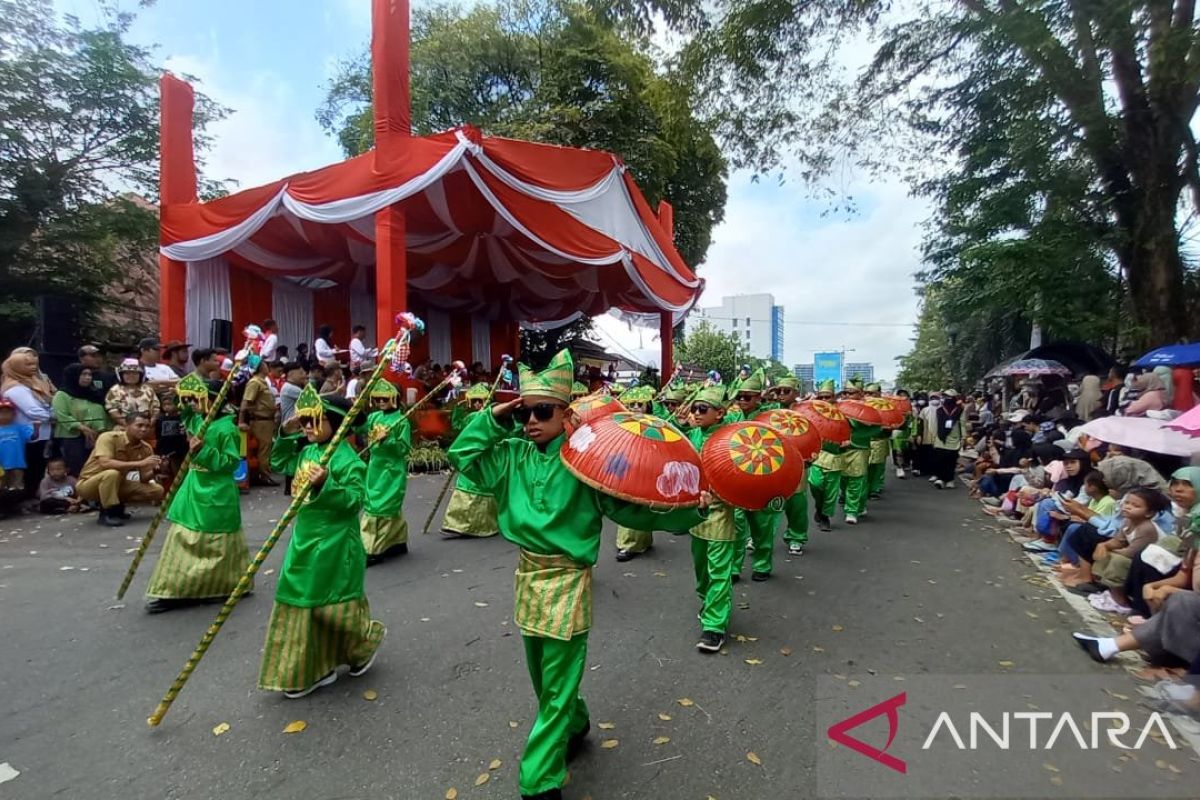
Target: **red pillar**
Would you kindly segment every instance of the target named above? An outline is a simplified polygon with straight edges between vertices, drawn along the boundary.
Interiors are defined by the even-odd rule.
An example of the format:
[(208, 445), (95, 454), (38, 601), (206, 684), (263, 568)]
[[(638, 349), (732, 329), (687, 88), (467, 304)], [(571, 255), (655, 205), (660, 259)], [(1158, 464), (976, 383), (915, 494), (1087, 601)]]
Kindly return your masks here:
[[(411, 118), (409, 76), (409, 8), (407, 0), (372, 0), (372, 68), (375, 142), (374, 157), (376, 171), (385, 173), (405, 153), (407, 139), (411, 136)], [(394, 334), (394, 314), (408, 309), (405, 222), (403, 211), (393, 205), (376, 213), (376, 341), (381, 344)]]
[[(661, 348), (660, 381), (664, 387), (670, 379), (674, 370), (673, 339), (674, 332), (673, 313), (669, 311), (662, 311), (660, 315), (660, 338)], [(673, 208), (667, 201), (663, 200), (658, 204), (657, 215), (660, 225), (670, 238), (674, 240)]]
[[(160, 211), (168, 205), (189, 203), (197, 201), (197, 179), (192, 138), (193, 126), (194, 93), (190, 85), (166, 73), (160, 79)], [(186, 309), (186, 287), (187, 267), (185, 263), (170, 259), (159, 254), (159, 332), (163, 342), (172, 339), (185, 340), (187, 330)]]

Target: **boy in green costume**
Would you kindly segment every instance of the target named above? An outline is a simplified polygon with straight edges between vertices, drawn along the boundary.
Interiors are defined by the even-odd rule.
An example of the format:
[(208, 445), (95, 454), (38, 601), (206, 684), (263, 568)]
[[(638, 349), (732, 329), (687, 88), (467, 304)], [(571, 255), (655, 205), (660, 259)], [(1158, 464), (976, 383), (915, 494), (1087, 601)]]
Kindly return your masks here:
[[(789, 498), (784, 507), (784, 513), (786, 520), (784, 539), (787, 545), (789, 555), (796, 556), (802, 555), (807, 544), (809, 523), (808, 508), (808, 491), (807, 482), (803, 481), (795, 493)], [(772, 389), (773, 399), (784, 409), (789, 409), (797, 399), (800, 386), (799, 380), (792, 375), (781, 377)]]
[(661, 400), (655, 402), (653, 413), (661, 419), (671, 422), (679, 428), (686, 424), (686, 420), (675, 420), (674, 416), (679, 409), (681, 404), (687, 399), (689, 392), (687, 386), (680, 382), (675, 382), (666, 388), (662, 395)]
[[(879, 426), (866, 424), (849, 418), (851, 432), (850, 447), (844, 451), (841, 484), (841, 490), (844, 506), (845, 522), (850, 525), (856, 525), (859, 517), (866, 514), (868, 487), (868, 475), (869, 457), (872, 440), (876, 438), (881, 430)], [(863, 388), (861, 383), (852, 379), (846, 383), (842, 393), (843, 398), (861, 400), (863, 396)]]
[(366, 437), (371, 446), (366, 478), (366, 492), (360, 532), (367, 555), (367, 567), (390, 557), (407, 553), (408, 526), (402, 512), (408, 477), (408, 456), (411, 449), (411, 425), (404, 413), (398, 409), (398, 391), (390, 382), (380, 379), (373, 384), (369, 399), (374, 410), (366, 421)]
[[(841, 483), (841, 476), (843, 465), (843, 449), (839, 443), (823, 442), (821, 450), (808, 472), (808, 483), (813, 498), (814, 516), (821, 531), (832, 531), (832, 518), (836, 512)], [(835, 384), (833, 380), (826, 380), (818, 386), (815, 399), (829, 403), (835, 403)]]
[(181, 380), (176, 389), (181, 401), (183, 420), (192, 453), (191, 465), (168, 510), (167, 517), (171, 524), (147, 588), (146, 611), (158, 613), (187, 604), (226, 597), (230, 595), (250, 562), (242, 527), (238, 489), (233, 476), (240, 460), (240, 436), (232, 407), (223, 408), (201, 437), (200, 433), (211, 403), (221, 391), (222, 381), (205, 382), (193, 373)]
[[(616, 560), (621, 563), (631, 560), (653, 548), (653, 531), (644, 531), (618, 526), (616, 537)], [(621, 397), (621, 402), (631, 412), (649, 414), (654, 402), (655, 392), (650, 385), (629, 388)]]
[[(588, 630), (591, 624), (591, 569), (598, 557), (603, 516), (640, 529), (679, 529), (691, 526), (700, 516), (694, 511), (658, 513), (601, 494), (576, 479), (561, 462), (560, 452), (565, 440), (564, 413), (570, 399), (572, 360), (565, 349), (554, 357), (545, 371), (537, 374), (521, 366), (521, 398), (472, 417), (449, 451), (450, 460), (463, 474), (496, 497), (500, 534), (520, 548), (515, 584), (515, 622), (522, 632), (528, 668), (539, 708), (520, 763), (519, 788), (525, 800), (559, 800), (566, 777), (566, 760), (583, 742), (590, 728), (589, 712), (578, 692), (586, 664)], [(517, 423), (526, 436), (515, 436)]]
[[(493, 496), (460, 471), (443, 520), (442, 529), (444, 534), (481, 538), (493, 536), (498, 532), (496, 501)], [(476, 383), (466, 392), (463, 402), (457, 405), (452, 415), (452, 423), (455, 430), (461, 432), (471, 420), (484, 410), (491, 388), (485, 383)]]
[(279, 575), (273, 609), (268, 626), (258, 682), (259, 689), (282, 691), (287, 698), (300, 698), (337, 680), (337, 667), (349, 664), (351, 677), (361, 676), (372, 666), (386, 631), (381, 622), (372, 619), (364, 590), (366, 556), (357, 519), (362, 507), (367, 466), (347, 441), (340, 441), (326, 469), (319, 466), (321, 455), (351, 406), (351, 401), (335, 396), (322, 397), (309, 385), (297, 400), (295, 418), (310, 443), (301, 451), (293, 486), (295, 493), (313, 487), (299, 510)]
[[(916, 420), (911, 411), (906, 414), (903, 424), (893, 432), (891, 442), (892, 457), (897, 479), (907, 479), (907, 469), (911, 463), (913, 440), (916, 434)], [(910, 396), (908, 390), (900, 389), (895, 392), (896, 397), (901, 397), (907, 400)]]
[[(892, 434), (891, 429), (879, 428), (875, 437), (871, 439), (869, 453), (867, 480), (868, 499), (879, 499), (882, 495), (885, 486), (886, 472)], [(864, 390), (865, 397), (872, 398), (880, 398), (883, 394), (879, 383), (871, 383), (866, 386)]]
[[(734, 583), (739, 581), (747, 544), (751, 543), (753, 549), (752, 566), (752, 581), (767, 581), (772, 573), (774, 541), (782, 510), (763, 509), (756, 511), (737, 509), (734, 514), (737, 534), (735, 562), (733, 574)], [(750, 420), (761, 412), (779, 408), (778, 404), (773, 402), (763, 403), (763, 396), (767, 382), (764, 372), (760, 367), (747, 378), (741, 381), (734, 396), (735, 405), (723, 419), (726, 423)]]

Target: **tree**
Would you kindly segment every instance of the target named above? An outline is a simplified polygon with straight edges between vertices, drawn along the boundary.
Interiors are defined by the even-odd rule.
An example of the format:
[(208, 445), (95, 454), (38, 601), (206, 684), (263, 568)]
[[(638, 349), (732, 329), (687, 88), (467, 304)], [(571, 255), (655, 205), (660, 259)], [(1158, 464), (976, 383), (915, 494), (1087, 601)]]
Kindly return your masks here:
[[(780, 150), (792, 151), (806, 178), (821, 178), (846, 160), (870, 167), (895, 167), (895, 153), (917, 174), (940, 162), (930, 147), (963, 110), (947, 87), (961, 86), (974, 67), (988, 61), (1014, 75), (1026, 74), (1040, 99), (1027, 95), (1053, 124), (1042, 131), (1061, 157), (1076, 161), (1110, 228), (1096, 235), (1119, 264), (1136, 317), (1152, 343), (1165, 343), (1194, 331), (1188, 312), (1188, 290), (1193, 288), (1181, 252), (1177, 222), (1181, 205), (1200, 213), (1200, 160), (1192, 127), (1200, 89), (1200, 40), (1194, 0), (1066, 0), (1037, 4), (1003, 0), (965, 0), (952, 4), (922, 4), (896, 24), (880, 22), (889, 6), (882, 2), (723, 0), (629, 0), (614, 7), (614, 13), (635, 26), (658, 12), (674, 27), (692, 35), (683, 55), (719, 116), (724, 139), (739, 148), (739, 159), (767, 169), (779, 162)], [(837, 81), (837, 63), (830, 53), (867, 27), (882, 41), (871, 64), (851, 83)], [(916, 134), (905, 144), (899, 134)]]
[(955, 381), (950, 368), (949, 344), (942, 319), (936, 304), (936, 296), (927, 294), (922, 304), (912, 348), (908, 354), (898, 357), (899, 369), (896, 381), (897, 386), (912, 391), (928, 391), (944, 389)]
[[(0, 18), (0, 282), (6, 293), (0, 305), (0, 347), (30, 341), (39, 295), (58, 295), (72, 299), (87, 316), (110, 283), (121, 278), (126, 257), (137, 250), (156, 247), (157, 221), (152, 209), (118, 195), (131, 189), (151, 194), (157, 185), (158, 122), (157, 69), (148, 51), (123, 40), (133, 17), (107, 9), (99, 27), (85, 28), (72, 16), (60, 22), (50, 0), (5, 0)], [(225, 111), (198, 95), (197, 125), (200, 129)], [(201, 134), (197, 144), (202, 149), (208, 141)]]
[[(680, 73), (662, 69), (648, 54), (654, 50), (644, 37), (630, 37), (601, 23), (581, 4), (545, 0), (502, 0), (499, 4), (464, 9), (448, 4), (413, 9), (411, 63), (413, 127), (421, 135), (468, 123), (496, 135), (612, 151), (625, 161), (652, 207), (665, 198), (675, 207), (676, 244), (685, 261), (694, 266), (704, 261), (714, 225), (724, 218), (726, 163), (710, 131), (694, 114), (695, 91)], [(348, 156), (363, 153), (373, 145), (369, 59), (365, 55), (344, 63), (331, 85), (317, 120), (341, 142)]]
[(553, 356), (574, 341), (588, 339), (594, 327), (592, 319), (585, 316), (567, 325), (557, 328), (545, 330), (523, 327), (520, 331), (521, 361), (534, 369), (540, 370), (546, 367)]
[(716, 330), (709, 322), (702, 320), (678, 342), (676, 359), (681, 363), (692, 365), (705, 370), (717, 370), (726, 383), (734, 378), (746, 357), (743, 345), (731, 334)]

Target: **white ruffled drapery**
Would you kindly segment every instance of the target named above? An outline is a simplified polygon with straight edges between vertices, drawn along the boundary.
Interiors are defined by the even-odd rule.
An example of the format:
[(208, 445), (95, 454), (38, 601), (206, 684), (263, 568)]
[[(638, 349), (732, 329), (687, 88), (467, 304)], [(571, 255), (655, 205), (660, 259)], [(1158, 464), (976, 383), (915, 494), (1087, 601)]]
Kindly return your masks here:
[(232, 306), (230, 290), (229, 265), (222, 256), (187, 263), (186, 294), (186, 322), (187, 340), (196, 348), (212, 347), (210, 331), (213, 320), (232, 320)]
[(472, 360), (481, 362), (486, 368), (491, 369), (492, 365), (491, 348), (491, 326), (489, 321), (478, 316), (473, 316), (471, 320), (472, 328)]
[(429, 354), (432, 361), (437, 364), (447, 365), (452, 359), (452, 350), (450, 330), (450, 317), (446, 312), (435, 309), (429, 309), (425, 316), (426, 334), (429, 338)]
[(279, 326), (279, 343), (288, 346), (289, 358), (295, 359), (296, 354), (296, 344), (303, 342), (311, 342), (314, 330), (313, 292), (286, 279), (273, 281), (273, 316)]

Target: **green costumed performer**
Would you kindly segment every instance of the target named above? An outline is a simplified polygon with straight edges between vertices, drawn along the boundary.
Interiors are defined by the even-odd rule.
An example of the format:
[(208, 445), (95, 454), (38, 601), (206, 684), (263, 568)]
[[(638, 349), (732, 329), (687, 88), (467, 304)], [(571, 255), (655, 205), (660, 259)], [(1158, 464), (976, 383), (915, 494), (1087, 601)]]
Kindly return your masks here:
[[(521, 759), (518, 784), (523, 798), (560, 799), (568, 756), (581, 746), (590, 728), (588, 709), (578, 692), (586, 666), (588, 632), (591, 624), (591, 571), (599, 553), (603, 516), (637, 529), (687, 528), (700, 518), (694, 510), (661, 514), (600, 494), (574, 477), (560, 460), (573, 371), (570, 353), (563, 351), (554, 356), (546, 370), (538, 375), (521, 366), (520, 399), (494, 407), (490, 413), (473, 415), (448, 453), (455, 467), (496, 497), (501, 535), (520, 547), (515, 583), (514, 621), (522, 632), (528, 668), (539, 708)], [(526, 436), (516, 436), (518, 423)]]
[[(616, 561), (627, 562), (653, 548), (653, 531), (634, 530), (623, 526), (618, 526), (616, 537)], [(650, 414), (654, 402), (655, 392), (650, 385), (631, 388), (624, 392), (620, 399), (623, 405), (631, 412)]]
[[(903, 424), (893, 432), (891, 442), (892, 461), (895, 467), (895, 474), (898, 479), (906, 479), (911, 460), (914, 443), (917, 432), (917, 423), (914, 415), (910, 410), (906, 415)], [(895, 392), (896, 396), (909, 400), (911, 396), (907, 390), (900, 389)]]
[[(808, 483), (812, 495), (814, 510), (814, 517), (822, 531), (832, 531), (832, 519), (836, 512), (841, 483), (841, 475), (843, 467), (843, 448), (840, 443), (823, 442), (821, 450), (808, 472)], [(835, 403), (835, 383), (831, 379), (823, 382), (817, 388), (816, 399), (830, 403)]]
[[(795, 556), (802, 555), (808, 540), (809, 517), (808, 488), (806, 482), (802, 482), (795, 493), (785, 502), (784, 511), (786, 522), (784, 538), (789, 554)], [(791, 375), (780, 378), (771, 391), (781, 408), (790, 408), (797, 398), (800, 384), (798, 379)]]
[[(732, 608), (732, 583), (735, 559), (745, 551), (738, 550), (734, 507), (714, 499), (704, 520), (690, 529), (696, 589), (701, 605), (699, 615), (701, 634), (696, 646), (702, 653), (716, 653), (724, 645)], [(687, 436), (699, 452), (705, 443), (722, 425), (726, 413), (727, 391), (723, 385), (715, 384), (699, 389), (690, 407)]]
[[(860, 517), (866, 514), (869, 457), (871, 442), (878, 434), (880, 430), (879, 426), (869, 425), (847, 417), (851, 431), (850, 446), (844, 450), (840, 492), (843, 505), (845, 522), (849, 525), (855, 525)], [(841, 399), (861, 400), (863, 396), (862, 384), (855, 379), (850, 379), (841, 392)]]
[[(494, 536), (498, 531), (496, 500), (460, 470), (443, 519), (442, 529), (444, 534), (480, 538)], [(489, 395), (489, 386), (485, 383), (476, 383), (469, 388), (461, 402), (456, 406), (452, 415), (452, 426), (460, 433), (472, 419), (484, 411)]]
[(176, 388), (192, 454), (191, 465), (166, 515), (171, 524), (147, 588), (146, 610), (154, 614), (194, 602), (224, 598), (231, 594), (249, 564), (249, 555), (242, 529), (239, 494), (233, 475), (240, 461), (240, 435), (231, 405), (223, 408), (200, 439), (199, 435), (211, 403), (221, 391), (223, 381), (205, 382), (193, 373), (184, 377)]
[(387, 558), (407, 553), (408, 527), (402, 511), (408, 481), (408, 458), (411, 447), (411, 425), (405, 414), (398, 409), (399, 394), (395, 386), (381, 378), (372, 385), (370, 400), (373, 410), (366, 421), (366, 437), (371, 446), (366, 478), (366, 493), (361, 524), (361, 535), (367, 555), (367, 567)]
[(653, 411), (654, 415), (681, 428), (687, 421), (675, 419), (675, 415), (680, 409), (681, 404), (686, 401), (690, 393), (688, 387), (680, 381), (676, 381), (667, 387), (662, 393), (661, 398), (655, 402)]
[[(773, 551), (776, 531), (781, 515), (781, 510), (764, 509), (755, 511), (737, 509), (734, 514), (737, 531), (736, 551), (733, 578), (735, 582), (739, 580), (748, 542), (752, 547), (752, 581), (764, 581), (770, 578), (773, 565)], [(763, 403), (763, 396), (767, 383), (764, 371), (760, 367), (740, 383), (734, 396), (735, 406), (724, 418), (727, 423), (751, 419), (759, 413), (779, 408), (778, 404), (773, 402)]]
[(320, 395), (309, 385), (297, 400), (295, 415), (287, 424), (302, 427), (309, 444), (302, 450), (293, 483), (295, 492), (311, 485), (311, 491), (295, 518), (294, 527), (277, 583), (275, 600), (268, 626), (258, 682), (259, 689), (283, 692), (287, 698), (300, 698), (337, 680), (337, 667), (349, 664), (351, 676), (361, 676), (372, 666), (386, 630), (380, 621), (372, 620), (364, 589), (366, 556), (357, 519), (362, 507), (367, 466), (347, 441), (340, 441), (326, 469), (319, 468), (320, 455), (352, 404), (344, 398)]
[(571, 398), (572, 402), (588, 395), (589, 391), (587, 386), (579, 381), (575, 381), (572, 385)]
[[(881, 497), (885, 486), (888, 459), (892, 434), (891, 429), (879, 428), (877, 433), (870, 441), (868, 464), (868, 477), (867, 490), (869, 499), (877, 499)], [(882, 394), (881, 386), (877, 383), (869, 383), (864, 390), (864, 396), (868, 398), (880, 398)]]

